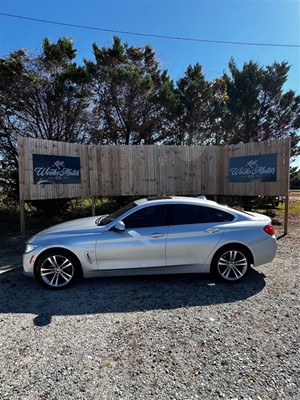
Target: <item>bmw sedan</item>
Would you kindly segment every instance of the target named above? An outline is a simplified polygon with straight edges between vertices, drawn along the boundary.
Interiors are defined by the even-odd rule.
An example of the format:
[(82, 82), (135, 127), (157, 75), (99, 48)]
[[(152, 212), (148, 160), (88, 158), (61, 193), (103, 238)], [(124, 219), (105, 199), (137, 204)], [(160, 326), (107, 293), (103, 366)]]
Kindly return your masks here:
[(270, 218), (264, 215), (250, 212), (242, 212), (205, 199), (184, 197), (163, 197), (137, 200), (110, 215), (84, 218), (62, 223), (47, 229), (34, 236), (28, 241), (23, 258), (24, 275), (39, 279), (45, 286), (54, 289), (60, 289), (69, 286), (78, 276), (89, 277), (96, 277), (147, 274), (200, 273), (213, 273), (227, 282), (237, 282), (245, 277), (251, 265), (257, 266), (271, 262), (276, 254), (277, 242)]

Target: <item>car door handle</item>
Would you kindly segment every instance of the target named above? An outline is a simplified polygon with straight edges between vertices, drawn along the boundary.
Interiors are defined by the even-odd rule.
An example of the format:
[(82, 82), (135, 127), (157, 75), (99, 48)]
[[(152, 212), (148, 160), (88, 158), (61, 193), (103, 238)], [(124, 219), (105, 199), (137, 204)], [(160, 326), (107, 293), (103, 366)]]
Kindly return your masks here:
[(150, 234), (149, 237), (153, 238), (157, 238), (165, 236), (165, 234), (161, 233), (152, 233), (154, 234)]
[(204, 231), (207, 233), (215, 233), (220, 231), (220, 229), (218, 228), (208, 228), (208, 229)]

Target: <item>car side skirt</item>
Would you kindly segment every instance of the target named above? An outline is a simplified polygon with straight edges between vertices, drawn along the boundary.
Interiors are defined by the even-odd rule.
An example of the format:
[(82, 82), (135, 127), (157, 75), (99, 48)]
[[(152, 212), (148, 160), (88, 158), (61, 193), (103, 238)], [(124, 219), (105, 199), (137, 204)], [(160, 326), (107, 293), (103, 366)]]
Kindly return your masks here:
[(210, 273), (210, 265), (201, 265), (193, 264), (191, 265), (183, 265), (172, 267), (163, 267), (133, 268), (125, 269), (103, 270), (95, 270), (83, 271), (84, 278), (100, 277), (123, 276), (132, 276), (149, 275), (172, 274), (197, 273)]

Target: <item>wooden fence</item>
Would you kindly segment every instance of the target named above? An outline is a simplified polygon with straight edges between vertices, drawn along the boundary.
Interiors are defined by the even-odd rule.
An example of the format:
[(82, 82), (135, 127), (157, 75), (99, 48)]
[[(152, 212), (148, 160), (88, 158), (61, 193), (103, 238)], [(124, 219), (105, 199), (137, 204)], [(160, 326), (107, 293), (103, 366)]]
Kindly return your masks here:
[[(143, 196), (156, 195), (207, 195), (276, 196), (280, 195), (285, 196), (285, 208), (284, 235), (287, 234), (288, 224), (290, 139), (281, 139), (264, 142), (224, 146), (102, 146), (84, 145), (18, 137), (19, 165), (20, 207), (20, 215), (21, 235), (25, 237), (25, 201), (62, 198), (89, 197), (135, 195)], [(80, 167), (77, 172), (79, 176), (77, 180), (66, 183), (60, 181), (48, 182), (42, 179), (36, 183), (34, 160), (43, 158), (43, 156), (57, 156), (60, 160), (76, 159)], [(245, 169), (249, 170), (253, 164), (258, 165), (258, 158), (268, 155), (277, 162), (271, 169), (276, 171), (273, 179), (263, 183), (261, 178), (242, 182), (235, 182), (231, 175), (230, 162), (239, 158), (243, 160), (251, 156)], [(95, 210), (93, 205), (93, 215)]]
[[(228, 146), (165, 146), (161, 145), (147, 146), (104, 146), (84, 145), (19, 137), (18, 141), (20, 181), (20, 200), (33, 200), (97, 196), (144, 195), (225, 195), (268, 196), (287, 195), (289, 188), (290, 139), (282, 139), (263, 142), (243, 144)], [(80, 183), (43, 185), (34, 183), (33, 164), (33, 154), (76, 157), (80, 158)], [(234, 183), (229, 181), (229, 160), (234, 157), (252, 156), (271, 154), (277, 154), (276, 181), (272, 182), (261, 182), (256, 180), (242, 183)]]

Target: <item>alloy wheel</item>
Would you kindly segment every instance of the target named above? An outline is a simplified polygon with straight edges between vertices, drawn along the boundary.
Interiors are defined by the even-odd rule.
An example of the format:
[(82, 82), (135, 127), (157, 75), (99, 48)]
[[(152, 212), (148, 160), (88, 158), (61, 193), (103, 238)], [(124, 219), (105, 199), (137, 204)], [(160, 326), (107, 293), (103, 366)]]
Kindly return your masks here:
[(217, 270), (219, 274), (224, 280), (231, 281), (237, 281), (243, 278), (248, 270), (249, 262), (246, 255), (241, 251), (234, 249), (226, 251), (218, 258), (217, 266)]
[(48, 286), (52, 288), (59, 288), (63, 287), (67, 285), (71, 282), (74, 277), (75, 273), (75, 269), (73, 264), (70, 259), (65, 256), (61, 255), (52, 255), (45, 258), (40, 267), (40, 276), (43, 282)]

